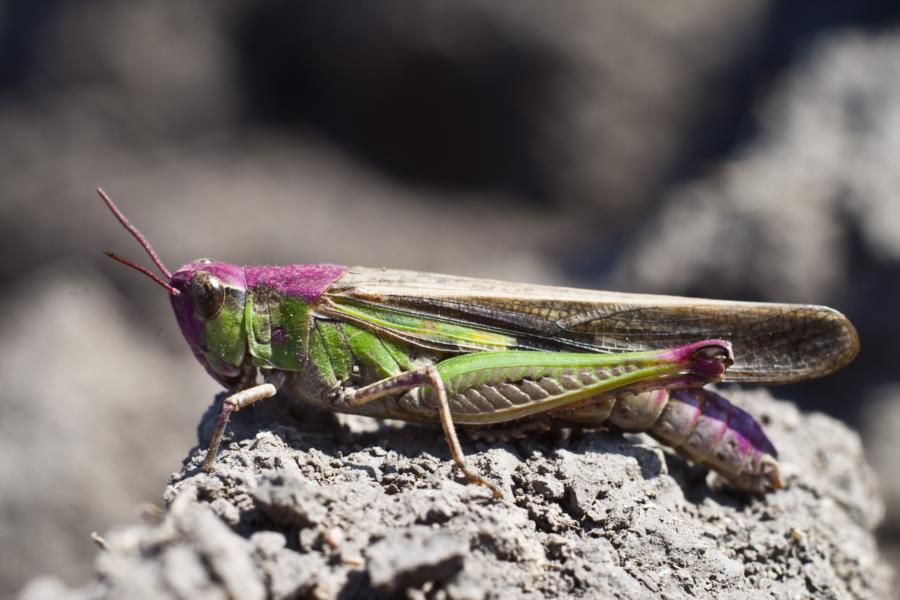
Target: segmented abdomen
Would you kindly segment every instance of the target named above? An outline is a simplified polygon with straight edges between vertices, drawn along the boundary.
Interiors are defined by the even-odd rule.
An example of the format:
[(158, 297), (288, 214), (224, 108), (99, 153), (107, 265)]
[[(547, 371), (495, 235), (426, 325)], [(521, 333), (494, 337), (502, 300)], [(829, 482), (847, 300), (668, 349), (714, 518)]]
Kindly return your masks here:
[(725, 477), (740, 489), (756, 493), (762, 493), (781, 487), (777, 461), (777, 452), (754, 417), (715, 392), (700, 388), (660, 390), (602, 398), (587, 403), (570, 411), (559, 411), (556, 417), (584, 425), (611, 426), (624, 431), (644, 431), (693, 462), (706, 464)]

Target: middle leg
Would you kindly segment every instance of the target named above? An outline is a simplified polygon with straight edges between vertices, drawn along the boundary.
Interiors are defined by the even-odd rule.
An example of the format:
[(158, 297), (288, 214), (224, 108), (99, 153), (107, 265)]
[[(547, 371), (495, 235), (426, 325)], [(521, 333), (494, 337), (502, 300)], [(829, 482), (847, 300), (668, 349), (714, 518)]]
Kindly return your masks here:
[(499, 486), (484, 477), (467, 464), (457, 436), (444, 383), (437, 369), (431, 364), (374, 383), (364, 387), (346, 392), (342, 397), (335, 401), (336, 406), (343, 408), (357, 407), (386, 396), (398, 394), (418, 387), (431, 387), (437, 400), (440, 419), (452, 457), (469, 481), (489, 488), (494, 498), (502, 498), (502, 493)]

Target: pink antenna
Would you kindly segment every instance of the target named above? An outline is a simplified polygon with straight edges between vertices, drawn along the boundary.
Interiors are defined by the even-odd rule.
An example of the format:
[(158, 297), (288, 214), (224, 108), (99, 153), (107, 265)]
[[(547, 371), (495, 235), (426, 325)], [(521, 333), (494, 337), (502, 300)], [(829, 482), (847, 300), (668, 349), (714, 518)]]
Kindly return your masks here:
[[(102, 188), (97, 188), (97, 192), (104, 201), (108, 207), (120, 222), (133, 236), (145, 250), (151, 259), (165, 276), (168, 280), (172, 278), (171, 272), (165, 266), (150, 243), (138, 229), (132, 225), (112, 200)], [(107, 253), (110, 257), (150, 275), (150, 273), (137, 265), (114, 255)], [(167, 287), (173, 290), (168, 284), (163, 284)]]
[(180, 295), (180, 291), (164, 281), (157, 275), (146, 268), (120, 256), (108, 250), (103, 250), (102, 252), (114, 260), (118, 262), (134, 269), (146, 275), (154, 281), (166, 289), (171, 295), (176, 296)]

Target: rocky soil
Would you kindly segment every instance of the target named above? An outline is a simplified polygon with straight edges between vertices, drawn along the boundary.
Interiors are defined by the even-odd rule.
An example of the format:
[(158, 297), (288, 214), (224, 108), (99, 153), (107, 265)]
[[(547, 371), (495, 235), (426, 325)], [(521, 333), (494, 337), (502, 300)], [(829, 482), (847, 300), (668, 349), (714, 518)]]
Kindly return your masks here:
[[(690, 465), (645, 436), (562, 430), (501, 444), (465, 443), (472, 464), (503, 486), (505, 499), (493, 502), (485, 489), (467, 484), (451, 462), (439, 429), (375, 422), (364, 418), (291, 414), (286, 401), (271, 401), (235, 417), (226, 449), (211, 475), (198, 469), (205, 451), (196, 446), (165, 490), (166, 509), (148, 521), (105, 533), (106, 549), (99, 551), (93, 583), (73, 590), (51, 575), (32, 581), (22, 593), (23, 600), (54, 598), (304, 598), (365, 597), (450, 598), (760, 598), (889, 598), (891, 570), (878, 554), (873, 531), (884, 516), (873, 473), (865, 463), (858, 437), (838, 422), (820, 414), (801, 415), (791, 403), (774, 400), (768, 392), (728, 389), (728, 395), (762, 419), (780, 452), (786, 488), (760, 499), (729, 491), (704, 468)], [(202, 440), (208, 436), (217, 409), (211, 405), (198, 432)]]

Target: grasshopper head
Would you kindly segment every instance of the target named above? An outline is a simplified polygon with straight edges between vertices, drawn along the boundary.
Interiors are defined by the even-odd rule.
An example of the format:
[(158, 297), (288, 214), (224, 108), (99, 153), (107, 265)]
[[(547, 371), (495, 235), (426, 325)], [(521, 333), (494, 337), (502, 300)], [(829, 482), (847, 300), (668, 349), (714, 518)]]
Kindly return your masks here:
[(172, 275), (170, 285), (179, 293), (170, 295), (171, 301), (178, 323), (185, 338), (197, 358), (214, 378), (227, 387), (236, 387), (246, 374), (245, 369), (253, 364), (248, 361), (246, 332), (244, 326), (246, 295), (246, 285), (242, 268), (237, 265), (200, 259), (185, 265)]
[(243, 326), (245, 313), (246, 283), (243, 270), (240, 266), (206, 259), (199, 259), (185, 265), (173, 274), (166, 268), (149, 242), (127, 219), (105, 192), (98, 188), (98, 193), (123, 226), (136, 238), (166, 279), (133, 262), (106, 251), (107, 255), (121, 263), (145, 274), (169, 292), (175, 315), (184, 336), (197, 358), (217, 381), (230, 388), (237, 387), (256, 372), (247, 350), (247, 336)]

